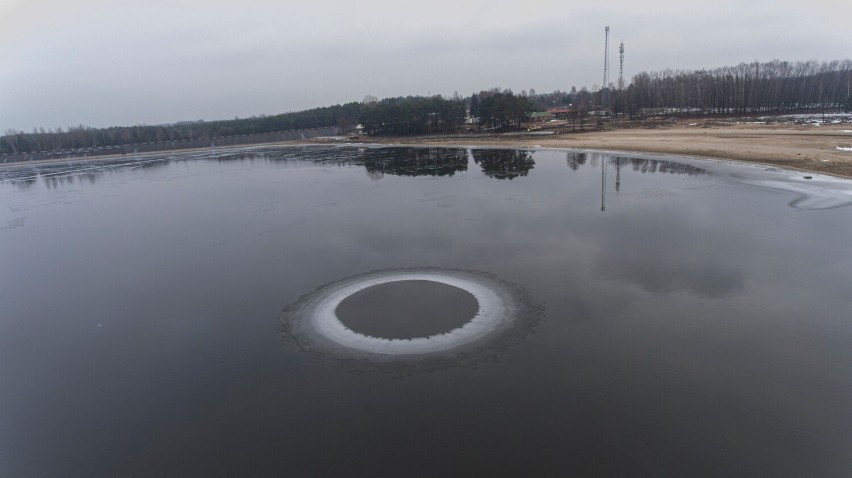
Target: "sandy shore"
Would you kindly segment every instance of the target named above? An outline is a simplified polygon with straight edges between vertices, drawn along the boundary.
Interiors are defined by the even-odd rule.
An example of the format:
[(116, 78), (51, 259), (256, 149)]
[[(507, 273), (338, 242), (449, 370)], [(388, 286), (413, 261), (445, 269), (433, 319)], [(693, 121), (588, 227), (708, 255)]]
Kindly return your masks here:
[(393, 138), (377, 139), (379, 143), (426, 145), (516, 146), (521, 147), (539, 146), (544, 147), (669, 154), (760, 163), (790, 169), (822, 173), (852, 179), (852, 151), (845, 151), (837, 148), (852, 148), (852, 124), (815, 126), (744, 124), (710, 126), (684, 121), (668, 126), (650, 129), (636, 128), (545, 136), (472, 135), (449, 137)]

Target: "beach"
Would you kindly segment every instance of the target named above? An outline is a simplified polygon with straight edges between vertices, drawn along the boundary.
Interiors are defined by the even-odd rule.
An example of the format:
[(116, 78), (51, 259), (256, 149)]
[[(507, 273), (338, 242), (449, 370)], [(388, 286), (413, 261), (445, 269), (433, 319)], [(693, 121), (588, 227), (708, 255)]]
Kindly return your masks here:
[(404, 137), (380, 138), (365, 140), (385, 144), (446, 146), (451, 145), (558, 148), (623, 152), (657, 153), (662, 154), (758, 163), (783, 168), (831, 175), (846, 178), (852, 178), (852, 124), (814, 125), (737, 123), (721, 124), (682, 120), (667, 125), (650, 128), (626, 128), (551, 135), (488, 135), (476, 134), (442, 137)]

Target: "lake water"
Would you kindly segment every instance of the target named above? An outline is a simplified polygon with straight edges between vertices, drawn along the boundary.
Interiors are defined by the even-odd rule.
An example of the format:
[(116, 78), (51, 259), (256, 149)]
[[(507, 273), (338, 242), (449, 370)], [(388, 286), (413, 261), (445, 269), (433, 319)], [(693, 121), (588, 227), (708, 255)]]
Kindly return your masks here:
[[(152, 158), (36, 165), (0, 169), (0, 477), (312, 476), (852, 476), (852, 206), (852, 187), (849, 181), (719, 162), (550, 150), (429, 149), (313, 146), (207, 151)], [(387, 356), (378, 362), (293, 333), (293, 306), (343, 282), (395, 272), (420, 271), (465, 277), (506, 288), (512, 308), (503, 327), (477, 341), (422, 358)], [(339, 313), (366, 334), (401, 337), (436, 334), (464, 323), (475, 310), (466, 291), (438, 285), (427, 291), (415, 280), (349, 294)], [(381, 324), (399, 315), (408, 319), (394, 332)], [(436, 299), (415, 302), (418, 290)], [(389, 314), (362, 314), (385, 305)], [(447, 322), (422, 324), (437, 315)]]

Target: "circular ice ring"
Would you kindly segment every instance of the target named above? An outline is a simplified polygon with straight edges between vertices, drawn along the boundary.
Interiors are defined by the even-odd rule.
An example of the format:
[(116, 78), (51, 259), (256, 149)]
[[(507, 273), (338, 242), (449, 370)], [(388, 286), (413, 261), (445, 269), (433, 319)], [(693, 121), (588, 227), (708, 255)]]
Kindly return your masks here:
[[(511, 321), (504, 295), (489, 287), (488, 281), (471, 274), (432, 271), (388, 272), (354, 281), (348, 281), (331, 288), (306, 310), (305, 326), (319, 336), (339, 346), (364, 352), (383, 355), (416, 355), (443, 352), (478, 341), (501, 329)], [(459, 288), (468, 292), (478, 301), (479, 309), (475, 316), (462, 326), (441, 334), (409, 339), (390, 339), (365, 335), (346, 327), (336, 315), (337, 306), (346, 298), (357, 292), (376, 285), (392, 282), (417, 280), (437, 282)]]

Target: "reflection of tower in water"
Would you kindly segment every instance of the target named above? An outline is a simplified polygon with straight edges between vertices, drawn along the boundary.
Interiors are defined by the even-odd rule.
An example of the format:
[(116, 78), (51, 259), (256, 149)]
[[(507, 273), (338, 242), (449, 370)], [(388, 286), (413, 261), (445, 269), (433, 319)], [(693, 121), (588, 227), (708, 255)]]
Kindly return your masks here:
[(599, 160), (601, 167), (601, 211), (606, 211), (606, 170), (609, 163), (614, 162), (616, 170), (615, 187), (616, 193), (620, 192), (621, 182), (620, 172), (622, 164), (628, 160), (625, 158), (617, 157), (613, 159), (609, 159), (604, 155), (596, 155), (595, 159)]
[(602, 157), (600, 158), (601, 170), (601, 211), (605, 211), (605, 193), (606, 171), (606, 162), (607, 164), (606, 158)]
[(622, 158), (617, 158), (615, 159), (616, 167), (616, 177), (615, 188), (617, 193), (620, 192), (621, 179), (620, 178), (620, 172), (622, 160)]
[[(606, 211), (606, 182), (607, 168), (610, 163), (614, 164), (616, 170), (615, 185), (615, 191), (619, 194), (621, 186), (621, 170), (623, 166), (632, 164), (634, 169), (641, 165), (663, 163), (658, 161), (653, 161), (624, 157), (608, 157), (608, 155), (599, 153), (589, 153), (569, 152), (566, 156), (566, 163), (569, 169), (576, 171), (585, 164), (589, 160), (590, 167), (595, 168), (600, 164), (601, 170), (601, 211)], [(684, 174), (699, 174), (697, 168), (685, 169)], [(673, 164), (666, 167), (666, 171), (679, 171), (678, 167)]]
[(568, 152), (566, 156), (566, 164), (569, 169), (576, 172), (588, 162), (593, 171), (600, 163), (601, 173), (601, 211), (606, 211), (606, 179), (608, 165), (613, 164), (616, 170), (615, 185), (615, 192), (620, 194), (621, 184), (621, 170), (623, 166), (632, 167), (633, 171), (643, 174), (672, 174), (693, 176), (713, 174), (706, 170), (692, 165), (660, 160), (643, 158), (611, 156), (601, 153)]

